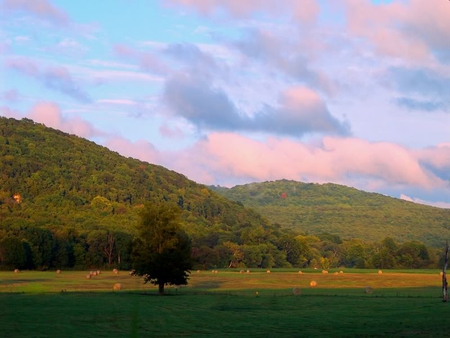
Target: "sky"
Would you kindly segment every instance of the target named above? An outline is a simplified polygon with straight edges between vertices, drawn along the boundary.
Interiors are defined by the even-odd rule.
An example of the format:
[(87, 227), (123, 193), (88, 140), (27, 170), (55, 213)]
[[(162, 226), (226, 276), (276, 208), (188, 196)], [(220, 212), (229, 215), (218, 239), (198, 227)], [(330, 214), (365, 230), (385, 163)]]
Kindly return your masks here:
[(164, 166), (202, 184), (227, 186), (284, 179), (323, 184), (330, 182), (420, 203), (450, 208), (450, 1), (442, 0), (153, 0), (72, 1), (68, 0), (0, 0), (0, 115), (20, 119), (26, 117), (50, 127), (86, 138), (126, 156)]

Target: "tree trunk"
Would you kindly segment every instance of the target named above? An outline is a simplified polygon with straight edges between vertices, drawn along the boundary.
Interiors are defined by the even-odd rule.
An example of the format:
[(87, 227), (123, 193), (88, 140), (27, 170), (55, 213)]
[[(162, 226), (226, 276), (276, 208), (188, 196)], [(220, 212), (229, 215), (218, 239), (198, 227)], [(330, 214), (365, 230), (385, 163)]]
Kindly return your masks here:
[(164, 296), (164, 282), (162, 282), (160, 281), (158, 285), (158, 294), (162, 296), (163, 294)]

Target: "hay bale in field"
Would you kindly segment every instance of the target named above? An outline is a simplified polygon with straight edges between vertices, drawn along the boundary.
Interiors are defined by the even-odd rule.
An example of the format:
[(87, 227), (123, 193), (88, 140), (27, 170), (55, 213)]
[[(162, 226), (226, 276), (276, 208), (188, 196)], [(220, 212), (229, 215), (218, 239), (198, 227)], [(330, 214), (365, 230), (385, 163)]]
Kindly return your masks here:
[(334, 275), (339, 275), (339, 273), (338, 272), (334, 272)]
[(294, 296), (302, 295), (301, 294), (301, 289), (300, 289), (296, 287), (292, 290)]
[(316, 287), (317, 286), (317, 282), (315, 281), (311, 281), (310, 284), (311, 287)]
[(379, 270), (378, 273), (380, 275), (383, 273), (382, 270)]
[(197, 270), (197, 273), (200, 273), (200, 270)]
[(91, 279), (91, 274), (89, 274), (87, 275), (86, 276), (87, 279)]
[(246, 273), (249, 274), (250, 272), (250, 270), (247, 270)]
[(114, 270), (113, 268), (113, 273), (116, 274), (118, 274), (118, 270), (115, 268)]
[(270, 274), (272, 272), (269, 270), (267, 270), (266, 273)]
[(341, 274), (345, 273), (341, 270), (338, 272)]
[(303, 272), (302, 271), (298, 271), (298, 274), (303, 274)]
[(242, 270), (241, 269), (239, 273), (242, 274), (245, 272)]
[(99, 270), (97, 270), (97, 275), (100, 275), (101, 271)]
[(328, 271), (326, 270), (322, 270), (322, 274), (328, 274)]
[(61, 272), (61, 270), (56, 270), (56, 274), (60, 274)]
[(219, 270), (214, 270), (214, 274), (215, 272), (217, 275), (218, 271)]
[(441, 271), (440, 274), (441, 278), (443, 275), (443, 271)]
[(121, 283), (115, 283), (113, 286), (113, 290), (116, 291), (121, 290), (122, 286)]
[(367, 286), (364, 288), (364, 292), (367, 294), (372, 294), (373, 292), (373, 288), (369, 286)]
[(14, 272), (15, 273), (19, 273), (19, 269), (15, 269)]
[(93, 271), (92, 274), (92, 276), (97, 276), (97, 272), (95, 271)]

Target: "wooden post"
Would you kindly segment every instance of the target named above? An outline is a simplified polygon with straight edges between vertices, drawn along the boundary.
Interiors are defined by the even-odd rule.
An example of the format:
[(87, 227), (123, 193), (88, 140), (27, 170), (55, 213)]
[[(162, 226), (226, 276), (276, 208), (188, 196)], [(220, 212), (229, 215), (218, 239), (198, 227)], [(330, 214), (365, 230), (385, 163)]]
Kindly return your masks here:
[(448, 300), (448, 291), (447, 287), (448, 285), (446, 276), (446, 272), (448, 263), (448, 255), (449, 249), (448, 240), (446, 243), (445, 257), (445, 261), (443, 269), (442, 278), (443, 297), (443, 302), (447, 302)]

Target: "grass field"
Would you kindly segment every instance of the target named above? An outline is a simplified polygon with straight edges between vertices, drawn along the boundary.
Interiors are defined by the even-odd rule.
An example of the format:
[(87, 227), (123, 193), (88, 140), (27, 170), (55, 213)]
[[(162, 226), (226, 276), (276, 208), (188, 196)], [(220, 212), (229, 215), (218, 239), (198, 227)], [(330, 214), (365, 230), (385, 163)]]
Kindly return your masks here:
[[(192, 272), (188, 286), (180, 288), (167, 288), (168, 297), (156, 296), (157, 290), (153, 285), (144, 285), (139, 278), (129, 276), (127, 272), (114, 273), (107, 271), (90, 279), (86, 279), (87, 272), (63, 271), (60, 275), (53, 272), (0, 272), (0, 337), (178, 337), (183, 336), (238, 337), (310, 337), (314, 336), (333, 337), (375, 337), (390, 336), (407, 337), (411, 336), (424, 337), (445, 336), (449, 326), (446, 321), (450, 314), (450, 304), (441, 302), (441, 278), (438, 270), (384, 271), (382, 275), (373, 270), (345, 270), (340, 274), (335, 275), (333, 270), (326, 274), (307, 269), (300, 275), (297, 270), (252, 271), (247, 274), (229, 270), (216, 273), (210, 271)], [(123, 290), (112, 292), (113, 283), (121, 283)], [(310, 287), (310, 281), (317, 281), (317, 287)], [(298, 288), (300, 295), (293, 295), (293, 288)], [(367, 286), (371, 287), (372, 293), (365, 292)]]

